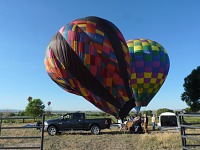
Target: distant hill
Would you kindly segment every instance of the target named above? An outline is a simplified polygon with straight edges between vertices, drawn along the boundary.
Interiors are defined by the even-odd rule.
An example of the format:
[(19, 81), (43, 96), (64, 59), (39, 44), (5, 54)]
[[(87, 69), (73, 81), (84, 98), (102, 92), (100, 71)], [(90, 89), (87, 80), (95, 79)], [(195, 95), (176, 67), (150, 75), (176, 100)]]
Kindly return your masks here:
[[(51, 112), (54, 113), (60, 113), (73, 112), (103, 112), (99, 110), (93, 110), (83, 111), (73, 110), (75, 111), (69, 110), (71, 111), (65, 110), (55, 110)], [(16, 113), (21, 111), (25, 111), (24, 110), (12, 109), (0, 109), (0, 112), (12, 112)]]
[(23, 110), (11, 109), (0, 109), (0, 112), (16, 112), (25, 111)]

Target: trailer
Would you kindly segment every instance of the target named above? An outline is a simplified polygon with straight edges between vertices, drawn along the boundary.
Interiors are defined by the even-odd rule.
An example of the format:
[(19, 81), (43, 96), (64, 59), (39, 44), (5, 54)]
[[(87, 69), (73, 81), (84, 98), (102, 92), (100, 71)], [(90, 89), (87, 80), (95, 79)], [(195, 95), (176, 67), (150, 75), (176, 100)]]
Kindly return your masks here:
[(157, 125), (158, 127), (158, 129), (163, 130), (167, 129), (168, 130), (173, 129), (171, 130), (176, 129), (176, 130), (179, 129), (179, 123), (178, 118), (175, 113), (169, 112), (165, 112), (161, 114), (160, 113), (159, 120), (159, 121)]

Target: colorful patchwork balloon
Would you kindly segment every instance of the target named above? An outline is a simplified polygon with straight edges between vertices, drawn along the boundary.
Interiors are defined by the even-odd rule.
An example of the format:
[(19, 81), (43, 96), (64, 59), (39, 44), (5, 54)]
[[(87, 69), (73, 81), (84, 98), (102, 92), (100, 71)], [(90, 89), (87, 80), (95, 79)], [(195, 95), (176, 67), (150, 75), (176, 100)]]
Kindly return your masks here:
[(164, 47), (162, 46), (158, 43), (154, 41), (146, 39), (133, 39), (135, 40), (131, 40), (127, 41), (128, 48), (131, 56), (131, 82), (130, 82), (135, 97), (136, 109), (138, 109), (139, 110), (141, 106), (147, 106), (148, 104), (159, 90), (163, 84), (167, 76), (169, 70), (169, 66), (170, 64), (168, 55)]
[(83, 97), (100, 109), (116, 117), (124, 118), (135, 105), (135, 102), (132, 89), (130, 85), (130, 72), (131, 74), (130, 65), (130, 56), (126, 42), (123, 36), (117, 27), (112, 23), (104, 19), (96, 17), (87, 17), (85, 18), (78, 19), (62, 27), (56, 35), (52, 39), (46, 50), (45, 59), (44, 61), (47, 72), (51, 79), (66, 91)]

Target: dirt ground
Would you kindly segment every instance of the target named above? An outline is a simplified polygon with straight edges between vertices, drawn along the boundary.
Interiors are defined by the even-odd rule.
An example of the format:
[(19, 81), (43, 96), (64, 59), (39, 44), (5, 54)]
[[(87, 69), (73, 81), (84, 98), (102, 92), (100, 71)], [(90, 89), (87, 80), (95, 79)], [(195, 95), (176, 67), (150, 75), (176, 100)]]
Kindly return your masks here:
[[(174, 132), (170, 132), (164, 131), (166, 132), (154, 131), (149, 130), (149, 134), (132, 134), (129, 132), (124, 130), (119, 132), (118, 129), (105, 129), (107, 130), (102, 130), (100, 135), (92, 135), (90, 131), (70, 131), (54, 136), (50, 136), (45, 131), (44, 138), (44, 150), (122, 150), (120, 149), (127, 150), (165, 150), (177, 150), (181, 149), (181, 142), (180, 133), (176, 131)], [(0, 140), (0, 148), (7, 146), (16, 146), (14, 145), (23, 146), (36, 146), (40, 145), (40, 139), (17, 139), (13, 140)], [(21, 130), (6, 130), (1, 132), (1, 136), (37, 136), (41, 134), (40, 132), (35, 129), (25, 129)]]

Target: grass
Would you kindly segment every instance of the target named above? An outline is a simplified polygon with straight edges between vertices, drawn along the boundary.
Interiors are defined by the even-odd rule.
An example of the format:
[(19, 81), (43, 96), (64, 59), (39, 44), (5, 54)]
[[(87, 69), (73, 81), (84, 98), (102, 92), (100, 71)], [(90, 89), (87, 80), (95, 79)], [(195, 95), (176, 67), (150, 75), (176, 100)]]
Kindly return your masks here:
[[(113, 129), (111, 130), (107, 129), (102, 131), (100, 135), (93, 135), (88, 131), (69, 131), (62, 134), (54, 136), (49, 136), (46, 132), (44, 135), (44, 150), (88, 150), (119, 150), (123, 149), (128, 150), (143, 150), (141, 149), (150, 150), (164, 150), (162, 149), (171, 150), (177, 150), (181, 149), (181, 144), (180, 133), (176, 132), (166, 132), (154, 131), (150, 131), (150, 134), (131, 134), (127, 131), (123, 131), (119, 132), (118, 129)], [(12, 146), (16, 145), (21, 146), (40, 146), (40, 139), (16, 139), (14, 140), (0, 140), (0, 147), (7, 146)], [(20, 129), (16, 130), (14, 129), (10, 130), (6, 129), (1, 131), (1, 136), (37, 136), (42, 134), (35, 129)], [(22, 126), (21, 122), (18, 126)], [(3, 124), (4, 126), (8, 126), (7, 124)]]
[[(44, 150), (122, 150), (120, 149), (127, 150), (182, 150), (181, 143), (181, 138), (180, 133), (176, 131), (172, 132), (168, 131), (161, 132), (157, 130), (152, 132), (150, 126), (150, 134), (131, 134), (127, 131), (122, 131), (120, 132), (116, 129), (108, 130), (110, 129), (102, 130), (100, 135), (92, 135), (90, 131), (69, 131), (62, 134), (54, 136), (49, 136), (46, 132), (44, 135)], [(4, 140), (0, 139), (0, 147), (11, 146), (40, 146), (40, 139), (22, 139)], [(13, 129), (7, 130), (9, 129), (3, 129), (0, 136), (38, 136), (42, 133), (34, 129)], [(7, 121), (3, 122), (2, 126), (23, 126), (28, 123), (35, 124), (34, 120), (26, 120), (25, 123), (22, 123), (22, 120), (15, 121), (17, 122)], [(198, 118), (192, 118), (188, 117), (185, 121), (192, 122), (196, 122)], [(200, 130), (187, 130), (186, 134), (187, 133), (200, 133)], [(199, 144), (198, 141), (188, 141), (188, 144)], [(94, 116), (88, 115), (87, 118), (99, 118), (97, 117), (104, 118), (101, 116)], [(111, 118), (113, 122), (116, 122), (116, 119), (110, 116), (105, 116)], [(49, 117), (45, 119), (50, 119)], [(56, 117), (57, 118), (60, 116)]]

